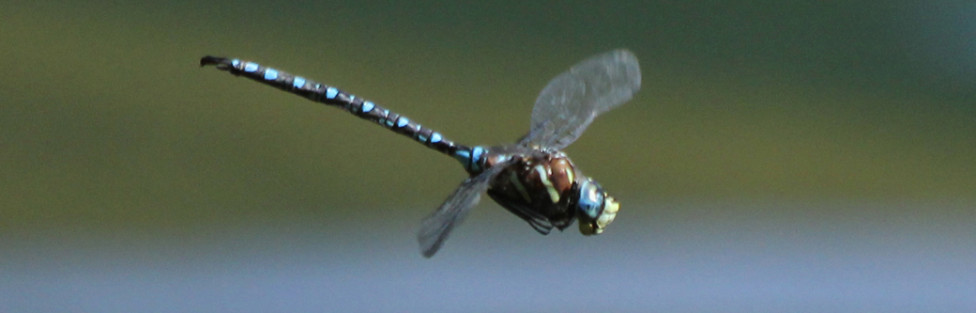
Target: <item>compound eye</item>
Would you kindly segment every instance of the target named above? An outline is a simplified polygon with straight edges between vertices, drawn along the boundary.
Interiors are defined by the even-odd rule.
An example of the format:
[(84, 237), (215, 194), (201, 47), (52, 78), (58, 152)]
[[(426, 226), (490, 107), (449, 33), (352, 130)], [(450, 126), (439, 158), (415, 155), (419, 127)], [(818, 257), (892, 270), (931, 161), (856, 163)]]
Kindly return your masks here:
[(597, 219), (603, 209), (605, 201), (604, 194), (600, 185), (587, 178), (581, 185), (580, 190), (580, 195), (577, 204), (579, 212), (590, 220)]
[(577, 216), (579, 224), (580, 232), (585, 235), (594, 235), (602, 233), (607, 226), (614, 220), (619, 209), (619, 203), (612, 197), (608, 195), (598, 183), (588, 178), (580, 185), (579, 197), (576, 204)]

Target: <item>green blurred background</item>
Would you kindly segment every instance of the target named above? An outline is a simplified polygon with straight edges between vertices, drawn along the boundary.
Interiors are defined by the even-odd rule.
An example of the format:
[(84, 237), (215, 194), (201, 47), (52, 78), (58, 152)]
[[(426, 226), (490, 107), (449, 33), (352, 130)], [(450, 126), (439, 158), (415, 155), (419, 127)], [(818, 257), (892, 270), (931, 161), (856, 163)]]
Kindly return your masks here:
[[(319, 311), (324, 307), (363, 311), (459, 311), (550, 311), (577, 295), (617, 295), (623, 285), (634, 298), (607, 301), (576, 299), (595, 308), (642, 312), (653, 309), (687, 311), (856, 311), (867, 309), (916, 308), (929, 312), (974, 307), (976, 252), (976, 3), (969, 1), (822, 2), (818, 1), (683, 1), (409, 2), (34, 2), (0, 1), (0, 238), (2, 251), (0, 308), (5, 312), (58, 311), (73, 307), (93, 311)], [(420, 258), (413, 236), (421, 218), (435, 208), (466, 175), (458, 164), (417, 144), (339, 111), (197, 64), (207, 54), (245, 58), (334, 85), (377, 102), (465, 144), (512, 143), (526, 131), (534, 98), (548, 80), (589, 55), (621, 47), (635, 51), (643, 72), (643, 88), (631, 102), (600, 117), (567, 152), (586, 173), (596, 178), (624, 204), (617, 222), (605, 235), (586, 239), (570, 231), (543, 237), (490, 201), (484, 201), (433, 260)], [(514, 296), (505, 293), (520, 287), (533, 290)]]

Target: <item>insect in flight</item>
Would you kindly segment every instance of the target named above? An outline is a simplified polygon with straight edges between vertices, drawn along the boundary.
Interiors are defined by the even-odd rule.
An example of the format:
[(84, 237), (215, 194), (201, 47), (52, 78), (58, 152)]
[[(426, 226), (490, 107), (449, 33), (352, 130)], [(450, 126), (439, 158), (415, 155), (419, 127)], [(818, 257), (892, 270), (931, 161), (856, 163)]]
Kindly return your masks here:
[(242, 76), (318, 102), (342, 108), (361, 118), (375, 122), (384, 127), (458, 160), (470, 176), (461, 183), (439, 208), (423, 220), (418, 238), (423, 256), (430, 257), (437, 252), (454, 227), (458, 225), (485, 192), (500, 205), (527, 222), (539, 233), (547, 234), (554, 228), (563, 230), (578, 219), (580, 232), (585, 235), (599, 234), (613, 221), (619, 209), (619, 203), (594, 180), (582, 174), (562, 150), (575, 141), (598, 115), (627, 102), (640, 89), (641, 77), (638, 61), (631, 51), (615, 50), (588, 58), (551, 80), (538, 96), (533, 107), (529, 132), (516, 143), (499, 146), (467, 146), (455, 143), (433, 130), (369, 101), (333, 87), (248, 61), (220, 57), (206, 56), (200, 60), (201, 66), (211, 65), (235, 75)]

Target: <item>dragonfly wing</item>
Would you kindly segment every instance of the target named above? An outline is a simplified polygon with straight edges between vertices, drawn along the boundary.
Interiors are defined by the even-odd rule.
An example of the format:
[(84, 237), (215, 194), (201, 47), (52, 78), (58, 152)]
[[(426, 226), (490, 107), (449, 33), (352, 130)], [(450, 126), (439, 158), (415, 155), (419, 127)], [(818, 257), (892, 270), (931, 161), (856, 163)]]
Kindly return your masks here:
[(487, 190), (490, 180), (508, 164), (502, 163), (489, 168), (477, 176), (466, 179), (447, 199), (437, 210), (423, 220), (418, 236), (422, 254), (429, 258), (437, 252), (453, 228), (461, 223), (472, 207), (478, 203), (481, 194)]
[(537, 98), (533, 109), (529, 134), (520, 141), (521, 145), (529, 146), (534, 145), (561, 150), (577, 139), (597, 115), (612, 109), (626, 102), (641, 88), (641, 74), (636, 56), (628, 50), (615, 50), (586, 59), (550, 81)]

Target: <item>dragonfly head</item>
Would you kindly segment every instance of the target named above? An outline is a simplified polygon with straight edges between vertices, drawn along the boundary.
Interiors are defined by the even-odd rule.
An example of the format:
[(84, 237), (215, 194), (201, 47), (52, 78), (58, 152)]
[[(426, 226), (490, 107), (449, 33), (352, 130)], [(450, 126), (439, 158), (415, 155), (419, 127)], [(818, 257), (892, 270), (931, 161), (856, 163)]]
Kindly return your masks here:
[(613, 197), (609, 196), (603, 188), (595, 181), (588, 177), (580, 184), (579, 195), (575, 202), (575, 208), (579, 222), (580, 232), (584, 235), (593, 235), (602, 233), (605, 228), (613, 221), (619, 209), (619, 204)]

